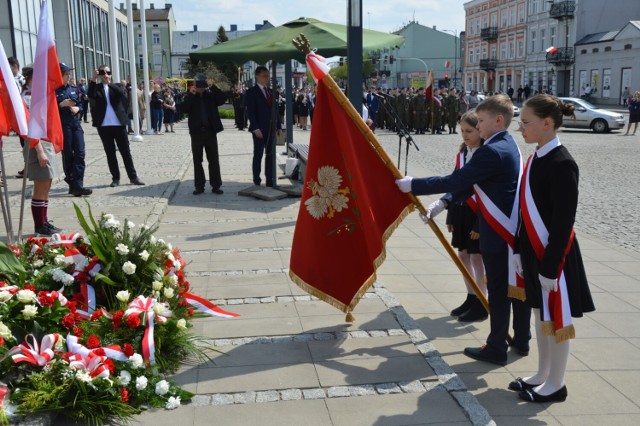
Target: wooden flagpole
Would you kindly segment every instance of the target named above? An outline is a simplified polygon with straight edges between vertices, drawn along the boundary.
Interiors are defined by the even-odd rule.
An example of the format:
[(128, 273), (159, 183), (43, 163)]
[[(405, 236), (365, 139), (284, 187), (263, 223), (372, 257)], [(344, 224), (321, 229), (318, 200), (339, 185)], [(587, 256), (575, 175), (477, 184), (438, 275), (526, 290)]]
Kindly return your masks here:
[[(322, 81), (330, 91), (347, 114), (356, 125), (386, 166), (397, 180), (404, 177), (383, 148), (373, 132), (366, 124), (359, 113), (355, 109), (347, 97), (329, 74)], [(488, 313), (490, 313), (488, 301), (471, 275), (441, 231), (435, 222), (430, 217), (427, 221), (430, 227), (444, 247), (447, 252), (462, 274), (464, 278), (471, 286)], [(306, 55), (311, 51), (308, 40), (302, 33), (298, 38), (293, 40), (293, 44)], [(421, 201), (413, 193), (406, 193), (422, 215), (426, 216), (427, 211)], [(432, 89), (432, 103), (433, 101), (433, 87)]]

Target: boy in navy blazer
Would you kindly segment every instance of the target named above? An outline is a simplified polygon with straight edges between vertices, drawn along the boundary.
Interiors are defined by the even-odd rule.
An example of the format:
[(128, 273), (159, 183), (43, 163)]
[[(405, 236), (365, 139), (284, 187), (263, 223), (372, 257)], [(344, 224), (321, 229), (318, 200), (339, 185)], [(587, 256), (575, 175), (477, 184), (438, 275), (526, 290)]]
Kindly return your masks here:
[(432, 218), (445, 209), (448, 203), (466, 199), (475, 193), (478, 199), (479, 211), (480, 247), (485, 265), (489, 298), (491, 330), (485, 344), (479, 348), (466, 348), (464, 354), (472, 358), (505, 366), (507, 359), (507, 340), (511, 305), (514, 312), (514, 337), (513, 342), (517, 355), (526, 356), (529, 350), (531, 308), (525, 303), (508, 297), (511, 261), (508, 240), (512, 243), (517, 223), (518, 191), (522, 165), (521, 155), (514, 140), (507, 130), (513, 116), (512, 102), (506, 95), (496, 95), (487, 99), (476, 108), (480, 135), (485, 141), (465, 167), (456, 170), (449, 176), (413, 179), (409, 176), (396, 181), (401, 191), (421, 195), (448, 193), (445, 197), (431, 204), (427, 212), (427, 217)]

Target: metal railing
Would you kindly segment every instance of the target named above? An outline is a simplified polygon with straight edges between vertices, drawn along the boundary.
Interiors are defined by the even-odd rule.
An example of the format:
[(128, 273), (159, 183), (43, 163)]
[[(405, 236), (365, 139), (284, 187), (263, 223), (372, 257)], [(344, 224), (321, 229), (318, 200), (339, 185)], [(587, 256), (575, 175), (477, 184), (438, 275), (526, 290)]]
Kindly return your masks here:
[(549, 12), (549, 16), (554, 19), (573, 18), (575, 11), (576, 4), (574, 0), (566, 0), (558, 2), (552, 4)]
[(498, 27), (487, 27), (481, 29), (481, 39), (484, 41), (488, 41), (497, 40), (498, 36)]
[(573, 64), (575, 59), (574, 56), (574, 47), (563, 47), (552, 53), (546, 53), (546, 62), (557, 65), (569, 65)]
[(497, 66), (497, 60), (495, 59), (481, 59), (479, 65), (481, 69), (486, 70), (495, 70)]

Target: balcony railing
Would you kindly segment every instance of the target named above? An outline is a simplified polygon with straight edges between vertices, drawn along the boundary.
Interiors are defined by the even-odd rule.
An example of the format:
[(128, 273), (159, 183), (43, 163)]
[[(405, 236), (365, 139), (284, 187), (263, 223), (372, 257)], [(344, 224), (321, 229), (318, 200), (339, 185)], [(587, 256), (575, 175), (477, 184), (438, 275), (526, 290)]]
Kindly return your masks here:
[(481, 69), (486, 70), (494, 70), (496, 69), (497, 63), (496, 59), (481, 59), (479, 65)]
[(574, 47), (565, 47), (563, 48), (558, 48), (558, 50), (552, 53), (546, 53), (546, 62), (557, 65), (570, 65), (574, 63)]
[(493, 41), (497, 40), (498, 36), (498, 28), (496, 27), (489, 27), (485, 28), (481, 28), (481, 39), (484, 41)]
[(549, 16), (554, 19), (558, 19), (573, 18), (575, 10), (576, 5), (574, 0), (567, 0), (558, 2), (552, 4), (549, 12)]

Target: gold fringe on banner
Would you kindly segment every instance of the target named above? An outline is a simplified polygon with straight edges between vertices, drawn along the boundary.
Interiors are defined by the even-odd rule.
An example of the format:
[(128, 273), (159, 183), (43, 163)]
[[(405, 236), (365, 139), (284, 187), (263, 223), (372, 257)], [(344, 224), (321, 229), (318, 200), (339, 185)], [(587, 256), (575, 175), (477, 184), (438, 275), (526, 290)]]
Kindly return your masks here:
[(543, 321), (541, 325), (541, 328), (543, 335), (548, 336), (554, 336), (556, 332), (555, 327), (555, 323), (552, 321)]
[(509, 285), (508, 288), (508, 297), (516, 299), (521, 301), (525, 301), (526, 299), (526, 293), (524, 288), (517, 287), (515, 286)]
[(555, 337), (556, 343), (560, 343), (570, 339), (574, 339), (575, 337), (575, 329), (573, 325), (571, 323), (571, 325), (564, 327), (561, 329), (555, 331)]

